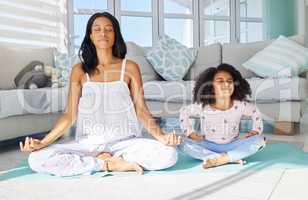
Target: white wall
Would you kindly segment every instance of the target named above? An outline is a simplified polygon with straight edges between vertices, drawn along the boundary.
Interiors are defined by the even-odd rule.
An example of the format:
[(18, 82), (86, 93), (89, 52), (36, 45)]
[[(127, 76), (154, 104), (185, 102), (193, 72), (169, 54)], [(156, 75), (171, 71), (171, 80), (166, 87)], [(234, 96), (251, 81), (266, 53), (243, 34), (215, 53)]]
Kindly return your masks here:
[(305, 18), (304, 22), (305, 36), (305, 43), (307, 47), (308, 45), (308, 0), (305, 0)]
[(297, 6), (298, 4), (297, 8), (298, 16), (297, 15), (298, 23), (298, 34), (303, 35), (305, 34), (305, 1), (307, 0), (296, 0), (298, 1)]

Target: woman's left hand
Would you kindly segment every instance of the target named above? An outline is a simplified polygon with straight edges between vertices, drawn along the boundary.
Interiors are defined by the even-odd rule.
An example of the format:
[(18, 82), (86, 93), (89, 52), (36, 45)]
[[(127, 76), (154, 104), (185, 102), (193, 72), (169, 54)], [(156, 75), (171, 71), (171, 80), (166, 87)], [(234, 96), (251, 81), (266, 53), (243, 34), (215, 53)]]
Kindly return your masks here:
[(258, 134), (258, 132), (256, 131), (250, 131), (246, 134), (246, 138), (251, 137)]
[(177, 136), (174, 130), (172, 133), (162, 135), (159, 139), (159, 141), (166, 145), (171, 146), (175, 146), (180, 144), (181, 142), (181, 136)]

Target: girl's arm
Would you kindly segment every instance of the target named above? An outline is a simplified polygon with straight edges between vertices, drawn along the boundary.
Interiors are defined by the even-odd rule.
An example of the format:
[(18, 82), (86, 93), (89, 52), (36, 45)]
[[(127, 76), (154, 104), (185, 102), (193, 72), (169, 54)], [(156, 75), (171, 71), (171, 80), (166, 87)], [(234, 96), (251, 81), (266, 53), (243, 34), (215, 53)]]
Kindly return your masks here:
[(190, 118), (191, 117), (200, 117), (202, 110), (201, 106), (197, 104), (192, 104), (181, 108), (180, 113), (179, 120), (180, 118), (180, 124), (181, 128), (186, 136), (192, 139), (197, 141), (201, 141), (205, 139), (204, 136), (201, 135), (197, 133), (196, 132), (193, 126), (192, 121)]
[(260, 111), (259, 110), (256, 106), (256, 105), (246, 102), (242, 102), (243, 106), (242, 114), (245, 116), (250, 117), (251, 117), (252, 121), (252, 130), (247, 133), (247, 137), (253, 136), (254, 135), (261, 134), (263, 131), (263, 122)]
[(31, 138), (27, 137), (24, 143), (20, 142), (20, 149), (23, 151), (32, 151), (40, 149), (45, 147), (51, 144), (65, 133), (72, 125), (75, 122), (77, 114), (79, 99), (81, 95), (81, 80), (84, 73), (82, 69), (80, 64), (73, 66), (70, 81), (70, 86), (69, 90), (68, 99), (65, 112), (61, 114), (51, 131), (41, 140)]
[(140, 120), (151, 135), (156, 139), (164, 144), (172, 146), (180, 144), (180, 137), (178, 136), (174, 133), (166, 135), (162, 131), (156, 123), (156, 122), (149, 111), (146, 105), (144, 98), (144, 92), (143, 90), (141, 74), (138, 65), (132, 61), (128, 60), (127, 63), (126, 68), (127, 66), (126, 74), (128, 77), (131, 94), (138, 119)]

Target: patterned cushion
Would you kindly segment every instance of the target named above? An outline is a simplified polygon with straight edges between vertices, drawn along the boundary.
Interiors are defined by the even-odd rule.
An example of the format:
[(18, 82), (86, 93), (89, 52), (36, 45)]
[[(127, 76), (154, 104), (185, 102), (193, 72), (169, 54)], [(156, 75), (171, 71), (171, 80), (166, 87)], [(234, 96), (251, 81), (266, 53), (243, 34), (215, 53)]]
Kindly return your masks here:
[(77, 55), (73, 54), (74, 55), (69, 55), (66, 53), (60, 53), (62, 52), (55, 51), (54, 54), (54, 62), (55, 68), (59, 70), (60, 74), (60, 81), (62, 85), (64, 85), (68, 82), (70, 73), (70, 70), (73, 65), (79, 63), (80, 61)]
[(262, 50), (256, 54), (251, 58), (243, 64), (244, 67), (254, 72), (258, 75), (262, 77), (288, 77), (297, 76), (301, 73), (308, 69), (308, 49), (293, 41), (283, 36), (281, 36), (267, 47)]
[(152, 66), (148, 61), (145, 56), (145, 49), (142, 47), (133, 42), (126, 42), (127, 50), (126, 58), (132, 60), (138, 64), (141, 71), (142, 78), (143, 82), (160, 79), (158, 77)]
[(190, 49), (180, 43), (174, 39), (173, 39), (165, 35), (160, 37), (157, 44), (146, 54), (146, 57), (152, 65), (157, 73), (162, 76), (166, 80), (171, 81), (178, 80), (182, 80), (185, 75), (194, 61), (197, 53), (196, 49)]

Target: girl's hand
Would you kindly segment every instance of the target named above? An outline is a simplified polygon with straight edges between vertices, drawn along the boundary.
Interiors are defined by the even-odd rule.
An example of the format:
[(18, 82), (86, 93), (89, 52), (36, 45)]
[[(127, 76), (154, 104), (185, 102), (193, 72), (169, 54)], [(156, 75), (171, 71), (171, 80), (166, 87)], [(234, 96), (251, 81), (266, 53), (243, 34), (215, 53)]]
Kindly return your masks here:
[(193, 140), (196, 141), (200, 142), (205, 140), (205, 136), (203, 135), (202, 135), (195, 133), (191, 133), (188, 137)]
[(246, 134), (246, 138), (256, 135), (258, 135), (258, 132), (256, 131), (250, 131)]
[(159, 139), (159, 141), (163, 143), (164, 145), (173, 146), (179, 145), (181, 142), (181, 136), (177, 136), (174, 130), (173, 131), (172, 133), (162, 135)]
[(41, 140), (31, 138), (27, 137), (26, 138), (24, 144), (22, 142), (18, 143), (20, 144), (20, 150), (23, 152), (30, 152), (38, 150), (43, 148), (47, 146), (47, 145), (41, 142)]

